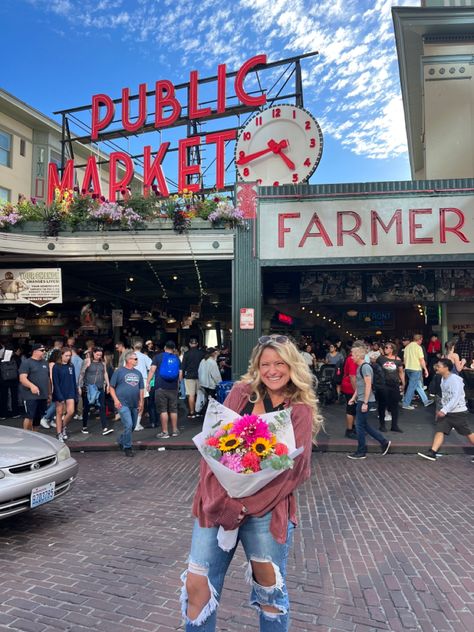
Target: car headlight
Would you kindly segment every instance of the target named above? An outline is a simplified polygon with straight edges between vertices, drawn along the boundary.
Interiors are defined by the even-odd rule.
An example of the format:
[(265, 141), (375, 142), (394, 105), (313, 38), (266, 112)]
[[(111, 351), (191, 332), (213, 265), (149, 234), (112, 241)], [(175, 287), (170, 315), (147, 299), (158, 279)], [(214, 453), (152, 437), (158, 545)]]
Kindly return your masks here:
[(57, 454), (58, 462), (64, 461), (70, 457), (70, 451), (68, 447), (69, 446), (64, 445), (59, 451)]

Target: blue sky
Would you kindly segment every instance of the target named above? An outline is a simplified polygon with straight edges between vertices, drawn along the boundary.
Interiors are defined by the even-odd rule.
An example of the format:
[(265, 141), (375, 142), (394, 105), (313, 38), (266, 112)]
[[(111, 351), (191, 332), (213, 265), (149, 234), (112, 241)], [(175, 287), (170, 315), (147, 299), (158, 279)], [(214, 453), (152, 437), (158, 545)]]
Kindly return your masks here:
[[(227, 63), (229, 70), (237, 69), (243, 61), (256, 54), (265, 53), (270, 61), (318, 50), (320, 55), (303, 61), (305, 105), (318, 119), (324, 135), (324, 151), (320, 166), (310, 179), (312, 183), (348, 182), (410, 179), (408, 159), (390, 0), (157, 0), (1, 0), (0, 5), (3, 58), (0, 86), (50, 117), (56, 110), (90, 103), (93, 94), (104, 92), (117, 99), (123, 87), (129, 87), (134, 94), (142, 81), (152, 86), (156, 80), (166, 78), (175, 83), (187, 81), (190, 70), (197, 69), (202, 76), (214, 75), (219, 63)], [(160, 144), (155, 139), (132, 138), (126, 148), (138, 153), (145, 143)], [(419, 0), (397, 0), (396, 6), (420, 6)]]

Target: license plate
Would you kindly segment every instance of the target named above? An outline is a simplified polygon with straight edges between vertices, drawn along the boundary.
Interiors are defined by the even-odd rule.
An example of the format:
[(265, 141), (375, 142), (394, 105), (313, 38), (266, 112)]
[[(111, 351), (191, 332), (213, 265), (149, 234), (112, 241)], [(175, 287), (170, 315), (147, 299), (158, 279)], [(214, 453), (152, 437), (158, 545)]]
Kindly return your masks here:
[(43, 504), (49, 502), (54, 499), (55, 489), (55, 482), (52, 482), (33, 489), (31, 495), (30, 507), (33, 508)]

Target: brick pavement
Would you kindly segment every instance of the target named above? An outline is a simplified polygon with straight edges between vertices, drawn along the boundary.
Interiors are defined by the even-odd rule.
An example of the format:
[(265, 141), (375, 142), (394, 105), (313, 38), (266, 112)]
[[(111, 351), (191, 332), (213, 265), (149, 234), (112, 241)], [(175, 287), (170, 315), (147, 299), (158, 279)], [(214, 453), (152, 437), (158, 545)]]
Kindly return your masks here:
[[(372, 456), (363, 462), (352, 462), (340, 454), (315, 454), (312, 479), (299, 491), (301, 523), (289, 561), (288, 583), (292, 605), (292, 630), (314, 632), (350, 631), (363, 632), (420, 630), (424, 631), (471, 632), (474, 628), (474, 577), (472, 488), (474, 467), (466, 456), (450, 455), (435, 463), (421, 461), (411, 455)], [(61, 499), (25, 515), (0, 522), (0, 629), (39, 632), (109, 632), (159, 632), (181, 629), (178, 612), (179, 576), (185, 566), (191, 530), (190, 508), (197, 474), (198, 455), (194, 452), (146, 450), (130, 460), (115, 452), (90, 452), (77, 455), (81, 472), (73, 491)], [(254, 612), (246, 606), (248, 589), (243, 580), (245, 560), (239, 549), (230, 569), (220, 608), (218, 630), (232, 632), (257, 629)]]

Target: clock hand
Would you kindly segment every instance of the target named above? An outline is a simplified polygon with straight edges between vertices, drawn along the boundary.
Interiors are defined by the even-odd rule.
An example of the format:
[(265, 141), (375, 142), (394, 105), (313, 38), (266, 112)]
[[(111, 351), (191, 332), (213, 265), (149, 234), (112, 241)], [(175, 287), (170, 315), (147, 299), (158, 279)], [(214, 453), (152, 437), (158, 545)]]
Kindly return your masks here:
[(236, 163), (238, 165), (243, 165), (248, 163), (261, 156), (271, 152), (275, 150), (273, 149), (269, 147), (269, 148), (250, 154), (244, 155), (237, 160)]
[(269, 146), (275, 154), (279, 155), (283, 160), (289, 169), (294, 170), (296, 165), (281, 151), (287, 148), (290, 144), (285, 140), (280, 141), (280, 143), (276, 143), (272, 139), (268, 143)]

